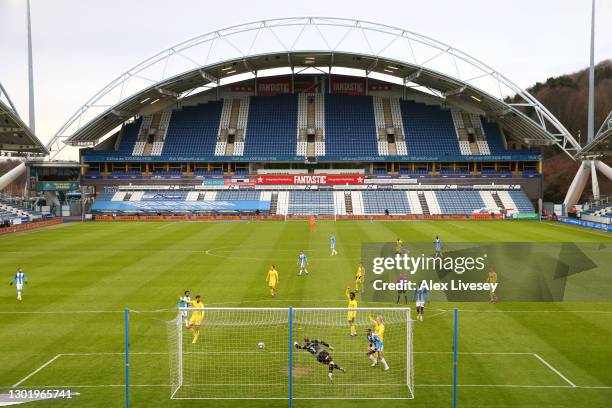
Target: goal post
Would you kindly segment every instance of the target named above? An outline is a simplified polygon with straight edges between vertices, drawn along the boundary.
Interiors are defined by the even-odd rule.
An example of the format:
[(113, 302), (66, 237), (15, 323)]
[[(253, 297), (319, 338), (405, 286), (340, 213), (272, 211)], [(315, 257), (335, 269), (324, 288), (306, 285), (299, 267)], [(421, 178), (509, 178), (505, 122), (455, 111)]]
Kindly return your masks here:
[[(171, 399), (411, 399), (414, 395), (414, 376), (412, 354), (412, 325), (409, 308), (283, 308), (180, 308), (177, 317), (167, 323), (171, 393)], [(381, 318), (384, 325), (383, 355), (390, 369), (385, 372), (381, 363), (374, 368), (367, 354), (369, 343), (365, 333), (366, 328), (376, 329), (370, 318)], [(334, 363), (343, 368), (346, 373), (334, 368), (331, 382), (328, 377), (329, 365), (319, 362), (317, 357), (306, 350), (295, 348), (294, 343), (304, 344), (304, 338), (321, 340), (332, 347), (321, 346), (330, 356)], [(187, 329), (183, 314), (186, 310), (189, 315), (195, 312), (204, 313), (196, 342), (197, 326)], [(350, 336), (351, 330), (348, 318), (351, 311), (355, 311), (354, 325), (358, 336)]]

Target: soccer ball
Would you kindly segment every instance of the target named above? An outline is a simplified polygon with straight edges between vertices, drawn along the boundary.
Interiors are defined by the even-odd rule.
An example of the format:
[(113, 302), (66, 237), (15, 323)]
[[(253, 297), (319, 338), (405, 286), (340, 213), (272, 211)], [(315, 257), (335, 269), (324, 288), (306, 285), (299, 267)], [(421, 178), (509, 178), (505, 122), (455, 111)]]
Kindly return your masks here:
[(258, 344), (258, 348), (260, 349), (264, 349), (265, 347), (265, 343), (263, 342), (259, 342)]

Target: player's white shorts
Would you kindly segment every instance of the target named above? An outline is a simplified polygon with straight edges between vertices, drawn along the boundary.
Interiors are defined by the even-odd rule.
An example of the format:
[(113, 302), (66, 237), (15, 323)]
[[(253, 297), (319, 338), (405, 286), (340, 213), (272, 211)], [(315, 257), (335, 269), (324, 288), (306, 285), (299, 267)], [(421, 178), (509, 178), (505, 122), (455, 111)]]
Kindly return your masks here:
[(425, 306), (425, 302), (423, 301), (417, 301), (416, 303), (416, 307), (423, 307)]
[(23, 285), (23, 283), (16, 283), (16, 287), (17, 291), (22, 291)]
[(183, 310), (182, 312), (181, 310), (181, 315), (185, 318), (187, 318), (188, 314), (188, 311), (187, 310)]

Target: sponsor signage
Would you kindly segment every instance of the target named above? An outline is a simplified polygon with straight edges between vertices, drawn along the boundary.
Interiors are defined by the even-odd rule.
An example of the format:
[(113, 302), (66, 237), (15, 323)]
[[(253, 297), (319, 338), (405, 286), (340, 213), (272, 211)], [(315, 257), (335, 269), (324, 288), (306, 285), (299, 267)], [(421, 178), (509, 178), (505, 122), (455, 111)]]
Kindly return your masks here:
[(36, 190), (41, 191), (70, 191), (79, 189), (79, 182), (71, 182), (41, 181), (37, 181), (36, 184)]
[(346, 175), (343, 174), (339, 175), (260, 175), (255, 178), (256, 185), (344, 185), (342, 184), (359, 185), (364, 184), (365, 177), (362, 175)]
[(601, 223), (599, 223), (577, 219), (564, 217), (559, 217), (558, 220), (563, 223), (568, 224), (575, 225), (583, 227), (612, 232), (612, 225), (608, 225)]
[(340, 94), (358, 96), (365, 95), (365, 78), (347, 77), (340, 77), (334, 76), (331, 80), (331, 93), (336, 94)]
[(270, 96), (282, 94), (287, 94), (292, 93), (291, 81), (291, 77), (273, 77), (269, 78), (262, 78), (258, 79), (257, 84), (257, 94), (261, 96)]

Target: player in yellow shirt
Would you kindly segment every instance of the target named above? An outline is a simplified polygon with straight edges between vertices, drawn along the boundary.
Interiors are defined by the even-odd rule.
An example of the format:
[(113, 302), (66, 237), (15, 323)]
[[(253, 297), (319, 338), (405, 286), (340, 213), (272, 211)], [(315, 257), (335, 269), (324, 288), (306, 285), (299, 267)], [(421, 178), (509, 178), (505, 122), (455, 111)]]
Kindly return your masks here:
[[(489, 271), (487, 279), (487, 283), (497, 283), (497, 273), (494, 271)], [(494, 289), (493, 288), (490, 292), (490, 302), (497, 302), (498, 298), (496, 294)]]
[[(190, 319), (189, 317), (188, 328), (193, 335), (193, 339), (192, 343), (196, 343), (200, 335), (200, 327), (202, 323), (204, 316), (204, 310), (192, 310)], [(200, 309), (204, 308), (204, 304), (201, 300), (201, 296), (197, 295), (194, 300), (186, 300), (184, 297), (183, 300), (187, 303), (193, 308)]]
[(349, 287), (347, 287), (345, 292), (348, 302), (348, 308), (350, 309), (347, 314), (347, 318), (350, 329), (350, 336), (354, 337), (357, 336), (357, 333), (355, 325), (355, 321), (357, 314), (356, 310), (351, 310), (357, 308), (357, 303), (356, 296), (355, 292), (351, 292)]
[(404, 254), (403, 241), (398, 237), (395, 244), (395, 250), (396, 254)]
[(355, 279), (355, 292), (359, 293), (363, 293), (363, 283), (365, 271), (365, 269), (362, 263), (363, 262), (360, 262), (356, 272)]
[(368, 317), (369, 321), (373, 323), (374, 325), (374, 333), (379, 337), (381, 341), (384, 341), (384, 337), (385, 327), (383, 323), (383, 319), (382, 315), (378, 315), (375, 320), (373, 319), (371, 314), (369, 314)]
[(276, 288), (277, 284), (279, 281), (278, 271), (276, 270), (275, 265), (272, 265), (269, 270), (267, 274), (266, 281), (268, 285), (272, 297), (276, 296)]

